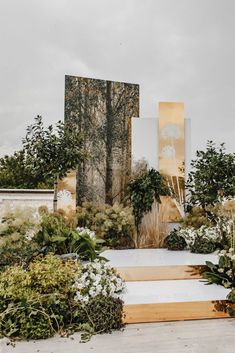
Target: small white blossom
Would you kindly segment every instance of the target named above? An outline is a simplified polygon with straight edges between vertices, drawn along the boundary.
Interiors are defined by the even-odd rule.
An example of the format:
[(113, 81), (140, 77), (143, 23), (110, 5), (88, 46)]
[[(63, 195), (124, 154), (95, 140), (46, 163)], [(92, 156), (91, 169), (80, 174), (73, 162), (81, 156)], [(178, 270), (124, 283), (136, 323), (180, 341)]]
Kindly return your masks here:
[(94, 231), (92, 231), (88, 228), (84, 227), (77, 227), (76, 230), (78, 233), (84, 236), (87, 235), (93, 240), (96, 240), (96, 236)]
[(218, 271), (220, 273), (224, 273), (224, 268), (219, 268)]
[(123, 280), (115, 272), (104, 260), (94, 260), (96, 261), (83, 265), (82, 273), (77, 279), (75, 286), (78, 290), (75, 299), (79, 301), (86, 302), (90, 300), (88, 299), (98, 295), (111, 296), (115, 298), (119, 297), (125, 290), (125, 284)]

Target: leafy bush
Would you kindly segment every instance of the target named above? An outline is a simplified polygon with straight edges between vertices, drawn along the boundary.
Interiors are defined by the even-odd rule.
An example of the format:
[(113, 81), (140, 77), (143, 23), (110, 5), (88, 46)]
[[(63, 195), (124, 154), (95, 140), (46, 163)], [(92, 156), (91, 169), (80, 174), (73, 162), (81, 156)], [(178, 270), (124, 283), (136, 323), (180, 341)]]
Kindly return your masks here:
[(80, 270), (78, 263), (68, 261), (63, 263), (58, 257), (51, 255), (47, 255), (46, 257), (35, 261), (30, 264), (27, 272), (20, 266), (10, 267), (0, 275), (0, 332), (2, 336), (37, 339), (51, 337), (55, 332), (62, 334), (70, 324), (75, 321), (74, 315), (74, 311), (79, 305), (73, 301), (74, 293), (73, 285), (75, 276)]
[(208, 205), (212, 205), (219, 201), (220, 196), (235, 196), (235, 154), (231, 153), (227, 153), (223, 143), (218, 148), (212, 141), (208, 141), (206, 151), (197, 151), (195, 160), (191, 162), (192, 170), (189, 174), (188, 181), (186, 185), (189, 192), (189, 201), (194, 205), (198, 205), (204, 208)]
[(187, 248), (191, 250), (192, 252), (201, 253), (209, 253), (214, 251), (218, 248), (219, 248), (221, 240), (221, 235), (217, 228), (218, 227), (212, 227), (202, 226), (198, 229), (190, 228), (182, 228), (180, 229), (178, 234), (182, 236), (185, 240), (187, 244)]
[(218, 227), (213, 227), (201, 226), (198, 230), (192, 227), (176, 229), (173, 230), (165, 240), (165, 246), (170, 250), (181, 250), (188, 249), (195, 253), (209, 253), (213, 252), (220, 247), (221, 235), (217, 228)]
[(139, 175), (129, 182), (127, 193), (127, 197), (130, 201), (133, 211), (135, 221), (135, 225), (137, 229), (137, 233), (139, 233), (139, 228), (142, 220), (145, 214), (151, 211), (154, 201), (161, 203), (160, 196), (167, 196), (171, 194), (171, 191), (167, 185), (165, 180), (163, 176), (157, 171), (153, 169), (149, 169), (151, 170), (144, 171)]
[(81, 305), (79, 308), (78, 317), (79, 322), (83, 323), (82, 328), (86, 330), (85, 336), (83, 335), (82, 339), (85, 340), (90, 337), (94, 333), (99, 333), (110, 332), (119, 329), (123, 326), (123, 302), (119, 297), (125, 290), (125, 283), (115, 271), (106, 261), (97, 259), (94, 262), (83, 265), (81, 272), (75, 281), (74, 288), (77, 290), (75, 298)]
[(217, 243), (213, 242), (209, 239), (205, 237), (201, 237), (197, 235), (195, 238), (194, 242), (191, 247), (191, 249), (190, 249), (192, 253), (197, 253), (208, 254), (213, 252), (218, 248)]
[(77, 208), (77, 218), (78, 226), (87, 227), (96, 233), (97, 236), (105, 240), (107, 245), (113, 247), (119, 248), (125, 247), (129, 247), (133, 246), (132, 236), (134, 229), (134, 221), (131, 208), (116, 204), (112, 206), (105, 204), (102, 205), (88, 202), (84, 202), (82, 206)]
[(34, 209), (27, 207), (18, 207), (14, 208), (10, 206), (10, 205), (3, 209), (1, 216), (0, 227), (0, 266), (3, 268), (8, 265), (15, 264), (27, 264), (34, 255), (38, 253), (38, 247), (36, 243), (32, 240), (36, 233), (39, 232), (41, 219), (38, 213)]
[[(86, 268), (82, 270), (79, 264), (75, 261), (62, 261), (59, 256), (49, 254), (44, 257), (31, 262), (27, 270), (24, 269), (20, 266), (9, 267), (6, 271), (0, 274), (0, 336), (5, 336), (13, 338), (30, 339), (38, 339), (51, 337), (56, 333), (63, 335), (79, 331), (85, 332), (85, 340), (95, 333), (110, 332), (114, 329), (119, 329), (123, 326), (122, 322), (123, 312), (123, 304), (122, 300), (118, 298), (114, 298), (112, 291), (93, 296), (91, 294), (88, 301), (80, 300), (77, 295), (80, 290), (84, 295), (90, 288), (86, 280), (87, 287), (78, 288), (79, 278), (84, 275)], [(101, 283), (102, 289), (108, 287), (112, 289), (114, 273), (102, 263), (101, 267), (99, 282), (97, 286)], [(98, 265), (98, 261), (93, 269), (93, 275)], [(101, 274), (105, 268), (106, 275)], [(107, 277), (107, 271), (111, 271)], [(90, 271), (89, 276), (92, 278)]]
[(187, 245), (185, 240), (182, 236), (178, 235), (178, 231), (179, 230), (175, 229), (174, 230), (170, 232), (170, 234), (166, 237), (164, 246), (170, 250), (183, 250), (185, 249)]
[(233, 303), (234, 305), (235, 303), (235, 289), (233, 288), (230, 292), (227, 297), (227, 299)]
[(78, 231), (72, 227), (67, 225), (65, 219), (63, 215), (59, 213), (55, 213), (51, 214), (43, 211), (42, 215), (41, 228), (36, 235), (33, 240), (42, 248), (44, 254), (51, 252), (61, 255), (64, 254), (76, 254), (82, 259), (89, 259), (93, 260), (97, 257), (96, 246), (96, 240), (90, 237), (90, 233), (84, 230)]
[(229, 249), (229, 247), (235, 247), (234, 241), (235, 239), (234, 235), (235, 223), (235, 199), (234, 199), (230, 197), (221, 197), (219, 202), (217, 203), (213, 206), (208, 206), (207, 208), (207, 212), (210, 213), (210, 217), (213, 218), (217, 228), (221, 235), (223, 247)]
[(207, 261), (206, 264), (208, 268), (208, 270), (203, 273), (203, 277), (206, 278), (209, 284), (215, 283), (221, 285), (222, 285), (227, 288), (234, 288), (235, 286), (235, 259), (234, 248), (233, 250), (232, 248), (228, 250), (230, 251), (222, 250), (219, 255), (219, 260), (218, 264), (214, 264), (211, 262)]
[(55, 127), (51, 126), (45, 127), (41, 116), (37, 116), (32, 125), (28, 126), (25, 138), (22, 141), (23, 149), (14, 153), (14, 155), (0, 158), (0, 187), (5, 188), (52, 188), (57, 176), (64, 177), (69, 170), (76, 168), (79, 162), (84, 161), (87, 157), (83, 147), (83, 143), (84, 137), (78, 126), (72, 119), (68, 119), (65, 123), (58, 121)]
[(98, 295), (90, 299), (88, 303), (81, 306), (79, 315), (79, 321), (86, 323), (91, 327), (87, 329), (88, 339), (91, 333), (111, 333), (112, 330), (120, 330), (123, 326), (123, 301), (119, 298), (115, 298), (111, 296)]
[(213, 224), (209, 218), (207, 213), (203, 208), (199, 207), (193, 207), (190, 212), (191, 213), (187, 213), (183, 221), (183, 226), (186, 227), (192, 227), (196, 229), (200, 228), (202, 226), (213, 226)]

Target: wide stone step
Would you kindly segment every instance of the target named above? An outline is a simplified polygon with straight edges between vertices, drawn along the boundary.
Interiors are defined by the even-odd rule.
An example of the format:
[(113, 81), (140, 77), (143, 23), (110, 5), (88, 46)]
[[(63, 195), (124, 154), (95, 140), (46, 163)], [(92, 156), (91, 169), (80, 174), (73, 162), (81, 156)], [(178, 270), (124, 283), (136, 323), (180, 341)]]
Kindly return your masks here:
[(170, 251), (166, 249), (130, 249), (126, 250), (109, 250), (102, 253), (102, 256), (106, 257), (110, 262), (110, 265), (115, 268), (124, 280), (129, 281), (144, 281), (167, 280), (172, 280), (195, 279), (201, 278), (201, 269), (205, 264), (206, 261), (217, 263), (218, 257), (216, 253), (210, 254), (194, 254), (188, 251)]
[(219, 318), (229, 317), (226, 313), (217, 310), (215, 306), (220, 302), (226, 302), (226, 297), (230, 290), (218, 285), (205, 285), (205, 283), (199, 280), (174, 280), (170, 281), (166, 280), (165, 281), (131, 282), (127, 282), (127, 291), (123, 297), (124, 302), (125, 322), (128, 323), (153, 322), (163, 321), (186, 320), (198, 319)]

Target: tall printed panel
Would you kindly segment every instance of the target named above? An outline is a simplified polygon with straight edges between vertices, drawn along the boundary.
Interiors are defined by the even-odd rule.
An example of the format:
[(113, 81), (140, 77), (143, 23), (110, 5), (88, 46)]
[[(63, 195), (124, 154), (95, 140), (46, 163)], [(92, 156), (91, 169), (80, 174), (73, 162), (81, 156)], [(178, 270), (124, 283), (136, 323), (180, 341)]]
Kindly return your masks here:
[(159, 171), (165, 176), (170, 187), (173, 189), (175, 196), (174, 202), (168, 199), (168, 208), (167, 217), (169, 221), (177, 221), (183, 213), (183, 206), (185, 195), (184, 191), (185, 177), (185, 158), (184, 121), (184, 104), (177, 102), (160, 102), (159, 105)]
[(139, 85), (128, 83), (110, 81), (71, 76), (65, 76), (65, 119), (73, 119), (79, 126), (80, 130), (84, 136), (84, 146), (88, 157), (86, 161), (77, 166), (77, 203), (80, 204), (84, 201), (91, 201), (111, 204), (122, 201), (125, 187), (131, 173), (131, 118), (134, 116), (139, 116)]

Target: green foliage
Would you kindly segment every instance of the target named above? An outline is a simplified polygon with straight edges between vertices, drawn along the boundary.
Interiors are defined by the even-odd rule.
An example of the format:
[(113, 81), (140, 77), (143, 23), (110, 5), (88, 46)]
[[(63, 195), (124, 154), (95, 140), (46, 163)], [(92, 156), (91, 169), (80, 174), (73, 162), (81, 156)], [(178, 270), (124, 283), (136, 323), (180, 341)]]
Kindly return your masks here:
[(208, 227), (204, 225), (197, 229), (192, 227), (183, 227), (178, 229), (174, 229), (168, 236), (165, 241), (165, 246), (170, 250), (181, 250), (185, 249), (189, 250), (194, 253), (209, 253), (213, 252), (217, 249), (222, 247), (222, 238), (220, 233), (216, 227)]
[(39, 247), (32, 239), (38, 231), (40, 227), (40, 218), (34, 209), (28, 207), (20, 208), (22, 207), (13, 208), (9, 206), (5, 208), (2, 212), (1, 216), (0, 229), (0, 266), (3, 270), (5, 266), (15, 264), (19, 264), (26, 265), (33, 256), (38, 253)]
[(208, 254), (214, 252), (218, 247), (216, 243), (211, 241), (211, 240), (204, 237), (196, 236), (194, 242), (191, 247), (191, 249), (190, 249), (192, 253), (197, 253)]
[(16, 151), (12, 156), (5, 155), (7, 156), (0, 158), (0, 188), (20, 188), (24, 189), (39, 188), (45, 189), (46, 188), (53, 188), (53, 181), (46, 179), (43, 174), (39, 175), (35, 175), (33, 172), (32, 167), (26, 164), (26, 154), (24, 150)]
[(97, 297), (91, 298), (89, 302), (85, 304), (80, 308), (79, 319), (82, 322), (90, 323), (89, 324), (94, 332), (99, 333), (111, 333), (112, 330), (120, 330), (123, 326), (123, 300), (109, 296), (98, 295)]
[(215, 144), (211, 141), (208, 141), (206, 151), (197, 151), (195, 160), (191, 162), (192, 170), (189, 174), (189, 177), (186, 186), (189, 192), (189, 201), (194, 205), (198, 205), (204, 208), (208, 205), (214, 204), (219, 200), (220, 196), (235, 196), (235, 153), (226, 153), (225, 150), (224, 144), (222, 144), (217, 148)]
[(55, 179), (55, 175), (61, 178), (67, 174), (68, 170), (75, 168), (79, 162), (83, 160), (85, 155), (82, 149), (82, 145), (83, 137), (79, 131), (77, 125), (71, 120), (65, 123), (59, 121), (56, 125), (55, 130), (52, 125), (46, 128), (44, 127), (41, 115), (35, 118), (35, 123), (28, 127), (26, 136), (23, 140), (23, 146), (26, 152), (27, 158), (26, 163), (30, 166), (36, 174), (41, 173), (48, 179)]
[(78, 274), (80, 269), (78, 263), (69, 261), (63, 262), (57, 257), (48, 254), (45, 258), (39, 259), (31, 263), (27, 272), (21, 266), (10, 267), (0, 275), (0, 333), (2, 336), (15, 337), (27, 339), (37, 339), (50, 337), (56, 333), (63, 334), (67, 328), (76, 320), (74, 314), (78, 308), (78, 304), (74, 303), (73, 299), (74, 293), (73, 285), (75, 276)]
[(233, 288), (229, 293), (227, 297), (228, 300), (234, 304), (235, 304), (235, 289)]
[(127, 197), (132, 205), (136, 228), (138, 233), (143, 216), (147, 213), (151, 211), (154, 200), (161, 204), (160, 196), (164, 196), (172, 194), (166, 183), (164, 178), (157, 170), (151, 169), (143, 172), (134, 179), (130, 181), (128, 186)]
[(166, 237), (164, 245), (168, 250), (183, 250), (185, 249), (187, 245), (185, 240), (182, 236), (178, 235), (178, 231), (179, 230), (175, 229), (174, 230), (170, 232), (170, 234)]
[(123, 303), (120, 299), (107, 296), (100, 295), (90, 298), (88, 302), (84, 303), (75, 299), (77, 293), (77, 289), (75, 285), (76, 281), (82, 274), (81, 268), (78, 262), (74, 261), (62, 261), (59, 257), (49, 254), (43, 258), (39, 258), (31, 262), (27, 270), (24, 269), (20, 266), (9, 267), (6, 271), (0, 274), (0, 336), (6, 336), (11, 338), (30, 339), (41, 339), (50, 337), (57, 333), (61, 335), (67, 335), (76, 331), (83, 331), (82, 339), (85, 340), (89, 339), (91, 335), (97, 333), (110, 332), (113, 330), (120, 329), (123, 325), (122, 321), (123, 313)]
[(132, 236), (134, 229), (134, 221), (132, 211), (129, 207), (124, 207), (120, 204), (115, 204), (112, 206), (105, 204), (98, 204), (86, 202), (82, 204), (82, 206), (77, 208), (77, 219), (78, 225), (83, 227), (87, 227), (92, 230), (100, 237), (105, 240), (107, 245), (116, 248), (133, 246)]
[(192, 227), (198, 229), (202, 226), (204, 225), (208, 226), (212, 226), (213, 224), (209, 218), (208, 217), (207, 213), (203, 208), (199, 207), (193, 207), (189, 213), (187, 213), (183, 221), (183, 226), (188, 227)]
[(206, 263), (208, 270), (203, 273), (203, 277), (206, 278), (209, 284), (215, 283), (221, 285), (222, 285), (226, 288), (234, 288), (235, 286), (235, 260), (232, 258), (231, 253), (223, 251), (225, 253), (222, 255), (220, 255), (219, 261), (218, 265), (208, 261)]
[(42, 212), (42, 218), (41, 225), (40, 229), (34, 238), (34, 241), (41, 247), (44, 254), (51, 252), (61, 255), (64, 254), (77, 254), (80, 259), (89, 259), (93, 260), (97, 257), (96, 246), (96, 242), (90, 238), (88, 234), (84, 234), (80, 233), (72, 227), (67, 225), (65, 217), (59, 213), (51, 213)]
[(44, 127), (41, 116), (37, 116), (34, 123), (27, 128), (26, 136), (23, 140), (23, 149), (17, 152), (12, 156), (6, 156), (0, 159), (0, 187), (5, 188), (52, 188), (55, 181), (56, 177), (64, 177), (69, 170), (76, 168), (79, 162), (84, 160), (86, 156), (82, 146), (83, 136), (78, 129), (77, 125), (71, 120), (63, 124), (60, 120), (54, 129), (51, 124), (48, 128)]

